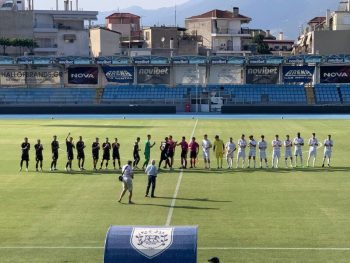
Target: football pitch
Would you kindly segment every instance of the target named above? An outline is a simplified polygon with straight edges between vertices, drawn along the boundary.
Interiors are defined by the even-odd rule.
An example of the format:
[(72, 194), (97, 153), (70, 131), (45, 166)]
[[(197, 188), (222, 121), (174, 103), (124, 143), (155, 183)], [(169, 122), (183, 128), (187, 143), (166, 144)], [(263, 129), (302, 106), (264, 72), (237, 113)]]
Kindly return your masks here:
[[(35, 119), (22, 118), (0, 120), (0, 158), (1, 162), (0, 179), (0, 262), (103, 262), (105, 234), (110, 225), (165, 225), (169, 223), (174, 226), (198, 225), (198, 262), (207, 262), (208, 258), (218, 256), (222, 262), (349, 262), (350, 256), (350, 145), (348, 139), (350, 119), (204, 119), (179, 118), (175, 119), (131, 119), (127, 118), (104, 119), (100, 118), (53, 119), (49, 118)], [(106, 137), (120, 139), (122, 164), (132, 157), (133, 145), (136, 137), (141, 137), (141, 149), (148, 133), (156, 143), (150, 156), (158, 161), (160, 156), (159, 146), (164, 137), (171, 134), (178, 142), (184, 135), (188, 140), (193, 133), (199, 144), (206, 133), (212, 142), (217, 133), (226, 143), (229, 137), (233, 137), (235, 144), (243, 132), (246, 136), (253, 134), (257, 140), (264, 134), (269, 146), (268, 157), (271, 168), (271, 142), (275, 134), (279, 134), (282, 140), (289, 133), (293, 139), (299, 131), (307, 144), (313, 131), (321, 143), (331, 133), (334, 144), (331, 168), (321, 168), (323, 147), (319, 149), (315, 168), (284, 168), (284, 158), (280, 159), (280, 169), (216, 169), (216, 161), (212, 153), (212, 169), (208, 171), (204, 169), (201, 150), (197, 169), (180, 170), (180, 148), (176, 150), (175, 170), (162, 170), (157, 179), (156, 198), (144, 198), (147, 176), (141, 171), (137, 171), (134, 180), (134, 205), (128, 205), (125, 197), (122, 204), (117, 202), (121, 189), (117, 177), (121, 172), (110, 169), (92, 172), (91, 145), (95, 137), (99, 137), (101, 144)], [(66, 163), (65, 139), (69, 131), (76, 141), (81, 134), (86, 144), (86, 172), (78, 171), (76, 158), (73, 163), (73, 173), (63, 171)], [(31, 144), (29, 172), (19, 172), (20, 145), (27, 136)], [(57, 171), (49, 172), (51, 157), (50, 143), (53, 135), (57, 135), (61, 148)], [(44, 147), (44, 172), (35, 172), (34, 145), (39, 137)], [(306, 160), (308, 147), (304, 146), (304, 163)], [(142, 150), (141, 155), (141, 167), (144, 160)]]

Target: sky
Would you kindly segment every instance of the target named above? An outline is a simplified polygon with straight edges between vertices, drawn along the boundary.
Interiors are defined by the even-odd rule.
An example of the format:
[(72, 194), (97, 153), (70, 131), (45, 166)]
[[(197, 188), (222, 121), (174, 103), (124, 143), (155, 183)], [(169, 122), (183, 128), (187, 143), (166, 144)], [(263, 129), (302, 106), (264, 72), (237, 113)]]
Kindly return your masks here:
[[(189, 0), (79, 0), (79, 9), (83, 8), (82, 9), (86, 11), (105, 11), (116, 10), (132, 6), (139, 6), (145, 9), (156, 9), (161, 7), (165, 7), (174, 6), (176, 2), (176, 4), (181, 4)], [(46, 9), (48, 10), (56, 8), (56, 0), (34, 0), (35, 9)], [(63, 4), (64, 0), (59, 0), (59, 8), (63, 10)], [(73, 9), (75, 9), (75, 4), (76, 0), (72, 0), (73, 4)]]

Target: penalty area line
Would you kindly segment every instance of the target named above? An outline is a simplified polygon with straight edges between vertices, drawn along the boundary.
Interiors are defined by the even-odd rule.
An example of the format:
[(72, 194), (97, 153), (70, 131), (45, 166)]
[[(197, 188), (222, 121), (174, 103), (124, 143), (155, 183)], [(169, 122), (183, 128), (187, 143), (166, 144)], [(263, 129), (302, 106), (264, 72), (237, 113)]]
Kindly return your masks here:
[[(174, 194), (172, 199), (168, 214), (167, 219), (165, 225), (166, 226), (170, 226), (174, 210), (175, 204), (176, 204), (176, 200), (180, 187), (183, 176), (183, 169), (181, 169), (178, 179)], [(190, 137), (190, 141), (194, 134), (198, 123), (198, 119), (197, 119), (193, 128), (192, 133)]]

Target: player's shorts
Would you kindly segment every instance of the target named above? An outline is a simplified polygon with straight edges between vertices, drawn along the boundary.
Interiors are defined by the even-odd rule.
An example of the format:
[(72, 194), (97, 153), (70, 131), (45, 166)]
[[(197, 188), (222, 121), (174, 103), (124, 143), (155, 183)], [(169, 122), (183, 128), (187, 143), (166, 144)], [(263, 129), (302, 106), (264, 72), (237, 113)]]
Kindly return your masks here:
[(259, 153), (260, 159), (266, 159), (266, 151), (260, 151)]
[(104, 153), (103, 156), (103, 160), (110, 160), (110, 153), (108, 152), (109, 153)]
[(54, 151), (56, 152), (52, 152), (52, 160), (55, 160), (53, 161), (58, 160), (58, 156), (59, 156), (58, 152)]
[(190, 155), (191, 160), (192, 159), (196, 159), (197, 157), (197, 152), (192, 152), (191, 150)]
[(167, 157), (168, 156), (170, 158), (174, 157), (174, 151), (168, 151)]
[(113, 153), (113, 157), (112, 155), (114, 161), (116, 159), (120, 160), (120, 156), (119, 152), (117, 153)]
[(187, 153), (189, 152), (185, 151), (182, 151), (181, 154), (181, 158), (187, 158)]
[(222, 160), (223, 156), (223, 152), (217, 152), (216, 154), (215, 152), (216, 158), (221, 158)]
[(316, 157), (317, 155), (317, 150), (315, 149), (311, 149), (310, 148), (309, 153), (310, 158), (311, 156)]
[(205, 160), (209, 160), (210, 158), (210, 150), (209, 149), (207, 150), (203, 150), (203, 159)]
[(145, 154), (145, 156), (144, 154), (145, 160), (150, 160), (150, 154)]
[(294, 154), (296, 156), (302, 156), (302, 149), (295, 149)]
[(279, 150), (278, 152), (273, 152), (272, 154), (272, 158), (280, 158), (281, 154)]
[(167, 160), (168, 158), (168, 156), (166, 152), (161, 152), (161, 158), (159, 159), (163, 160)]
[(249, 155), (247, 156), (251, 157), (255, 157), (256, 155), (256, 150), (249, 150)]
[(74, 154), (71, 152), (67, 152), (67, 159), (69, 160), (73, 160), (74, 158)]
[(85, 154), (82, 150), (82, 152), (78, 152), (77, 155), (77, 159), (84, 159), (85, 158)]
[(29, 154), (22, 154), (21, 159), (21, 160), (25, 161), (29, 161)]
[(285, 157), (286, 159), (289, 158), (293, 157), (292, 152), (292, 150), (290, 149), (288, 150), (286, 150), (285, 153)]
[(94, 160), (98, 160), (99, 158), (99, 154), (97, 153), (92, 153), (93, 159)]
[(246, 156), (245, 151), (238, 151), (237, 156), (237, 158), (241, 158), (245, 159)]
[(43, 155), (36, 155), (36, 161), (43, 161)]
[(123, 186), (123, 190), (128, 190), (130, 193), (133, 189), (133, 182), (131, 178), (127, 178), (123, 177), (123, 183), (122, 181)]
[(227, 153), (226, 155), (226, 159), (233, 159), (234, 155), (234, 152), (230, 152), (232, 153)]
[(329, 158), (331, 157), (332, 153), (333, 152), (329, 150), (325, 150), (324, 153), (324, 157)]

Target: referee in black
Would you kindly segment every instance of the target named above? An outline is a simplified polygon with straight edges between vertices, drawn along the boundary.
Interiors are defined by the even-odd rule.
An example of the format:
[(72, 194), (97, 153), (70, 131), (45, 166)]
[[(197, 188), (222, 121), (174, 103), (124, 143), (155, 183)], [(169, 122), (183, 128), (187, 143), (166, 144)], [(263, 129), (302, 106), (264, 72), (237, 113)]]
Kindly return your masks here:
[(156, 165), (155, 166), (156, 162), (155, 160), (152, 160), (151, 164), (147, 166), (145, 172), (148, 176), (148, 183), (146, 191), (145, 197), (148, 197), (149, 191), (152, 184), (151, 197), (151, 198), (155, 198), (156, 196), (154, 195), (156, 184), (156, 180), (158, 172)]

